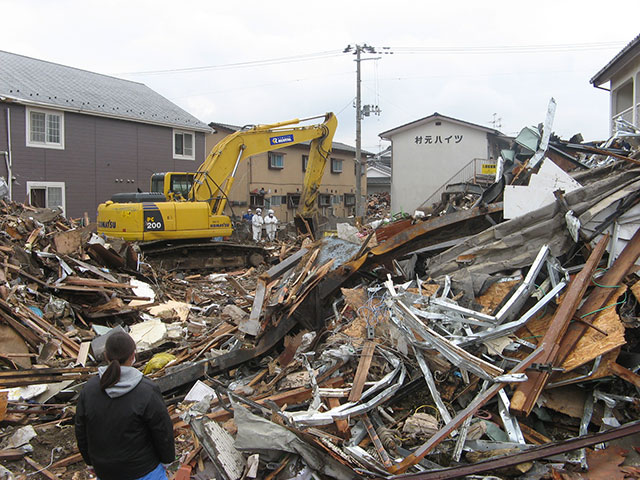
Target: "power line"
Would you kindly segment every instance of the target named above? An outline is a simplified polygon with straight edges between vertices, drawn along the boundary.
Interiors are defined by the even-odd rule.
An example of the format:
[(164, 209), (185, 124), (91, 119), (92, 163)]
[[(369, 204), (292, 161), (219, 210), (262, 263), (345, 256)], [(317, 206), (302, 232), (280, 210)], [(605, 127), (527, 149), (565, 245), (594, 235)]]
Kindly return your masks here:
[(418, 47), (392, 47), (395, 54), (401, 55), (406, 54), (468, 54), (523, 53), (542, 53), (563, 52), (600, 50), (618, 48), (626, 43), (618, 40), (610, 42), (598, 42), (584, 43), (562, 44), (548, 44), (514, 45), (478, 46), (440, 46)]
[(181, 73), (186, 73), (213, 70), (219, 70), (243, 68), (257, 67), (299, 62), (335, 57), (340, 56), (341, 50), (333, 50), (292, 56), (261, 60), (225, 64), (200, 66), (179, 68), (118, 73), (121, 75), (155, 75)]
[[(410, 55), (447, 54), (461, 55), (484, 54), (544, 53), (583, 51), (603, 50), (616, 48), (625, 45), (625, 41), (611, 41), (609, 42), (575, 43), (567, 44), (545, 44), (478, 46), (426, 46), (392, 47), (383, 47), (376, 49), (371, 46), (371, 51), (366, 53), (383, 54)], [(223, 64), (140, 71), (124, 72), (116, 73), (116, 75), (158, 75), (188, 73), (215, 70), (229, 70), (245, 68), (259, 67), (324, 59), (338, 57), (343, 50), (332, 50), (268, 59)]]

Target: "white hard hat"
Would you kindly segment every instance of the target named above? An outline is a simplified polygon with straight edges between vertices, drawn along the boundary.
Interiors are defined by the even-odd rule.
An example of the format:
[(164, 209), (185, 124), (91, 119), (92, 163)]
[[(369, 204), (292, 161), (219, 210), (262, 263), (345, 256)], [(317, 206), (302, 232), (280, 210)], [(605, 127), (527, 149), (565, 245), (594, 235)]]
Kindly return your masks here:
[(270, 214), (274, 214), (274, 210), (273, 209), (269, 209), (268, 212)]

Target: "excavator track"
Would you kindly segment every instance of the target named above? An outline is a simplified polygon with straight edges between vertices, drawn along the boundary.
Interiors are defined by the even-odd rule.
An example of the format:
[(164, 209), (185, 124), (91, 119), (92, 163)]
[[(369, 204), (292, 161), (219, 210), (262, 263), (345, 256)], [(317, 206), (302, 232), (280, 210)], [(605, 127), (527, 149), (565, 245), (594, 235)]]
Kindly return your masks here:
[(185, 270), (201, 270), (205, 269), (220, 270), (255, 267), (265, 262), (268, 256), (266, 249), (261, 245), (244, 244), (225, 241), (193, 240), (173, 241), (164, 241), (142, 242), (138, 244), (147, 262), (168, 271)]

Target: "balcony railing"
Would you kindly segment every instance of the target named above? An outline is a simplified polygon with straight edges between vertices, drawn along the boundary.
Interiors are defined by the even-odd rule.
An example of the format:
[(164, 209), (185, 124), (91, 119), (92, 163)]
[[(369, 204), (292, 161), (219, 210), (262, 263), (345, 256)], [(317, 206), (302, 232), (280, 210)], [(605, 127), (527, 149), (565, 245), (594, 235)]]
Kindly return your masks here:
[[(619, 112), (612, 116), (612, 121), (615, 125), (615, 121), (620, 118), (628, 122), (633, 124), (634, 122), (633, 114), (634, 110), (634, 106), (632, 105), (626, 109), (620, 112)], [(639, 104), (635, 106), (636, 108), (640, 107), (640, 104)]]

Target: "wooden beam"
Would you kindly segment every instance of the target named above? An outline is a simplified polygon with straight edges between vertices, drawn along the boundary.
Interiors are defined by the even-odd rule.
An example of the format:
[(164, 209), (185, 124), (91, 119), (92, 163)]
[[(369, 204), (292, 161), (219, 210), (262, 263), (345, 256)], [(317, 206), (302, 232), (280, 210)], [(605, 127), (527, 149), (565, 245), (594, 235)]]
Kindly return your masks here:
[[(340, 420), (335, 420), (337, 430), (341, 433), (344, 438), (349, 438), (350, 434), (350, 430), (348, 421), (344, 419)], [(330, 409), (340, 407), (341, 403), (339, 399), (335, 397), (326, 397), (325, 399)]]
[[(560, 343), (567, 330), (572, 319), (591, 281), (593, 275), (604, 253), (609, 239), (609, 235), (604, 235), (592, 252), (583, 268), (569, 285), (567, 291), (552, 320), (540, 344), (544, 351), (538, 363), (557, 365)], [(511, 412), (517, 415), (529, 415), (550, 377), (550, 373), (543, 371), (530, 371), (526, 373), (530, 379), (519, 385), (513, 395), (510, 408)]]
[(609, 369), (612, 374), (640, 388), (640, 375), (639, 375), (624, 367), (617, 363), (613, 362), (609, 365)]
[(6, 449), (0, 450), (0, 461), (12, 461), (21, 459), (26, 455), (25, 451), (15, 448), (10, 449)]
[(79, 462), (83, 460), (81, 453), (77, 452), (56, 462), (51, 465), (50, 469), (54, 470), (58, 468), (62, 468)]
[(376, 345), (376, 343), (371, 341), (367, 341), (363, 348), (354, 378), (352, 388), (348, 400), (350, 402), (357, 402), (360, 400), (368, 374), (369, 369), (372, 361), (373, 355)]

